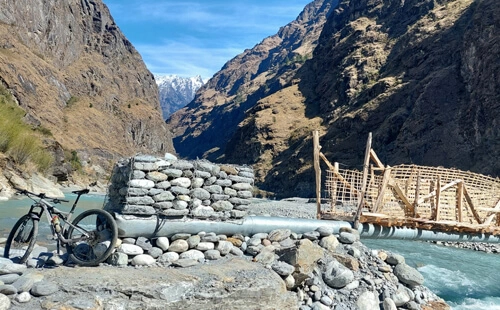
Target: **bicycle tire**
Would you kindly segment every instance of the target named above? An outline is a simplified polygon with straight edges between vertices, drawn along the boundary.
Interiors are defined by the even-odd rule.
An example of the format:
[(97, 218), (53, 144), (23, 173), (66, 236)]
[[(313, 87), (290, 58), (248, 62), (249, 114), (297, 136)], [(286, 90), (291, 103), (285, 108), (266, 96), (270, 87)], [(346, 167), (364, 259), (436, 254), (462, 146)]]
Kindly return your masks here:
[[(112, 216), (104, 210), (95, 209), (85, 211), (75, 218), (72, 224), (79, 229), (69, 227), (65, 234), (68, 240), (83, 238), (76, 242), (69, 242), (66, 246), (67, 250), (72, 261), (77, 264), (83, 266), (95, 266), (105, 261), (111, 254), (115, 247), (117, 241), (118, 231), (116, 223)], [(78, 229), (83, 230), (90, 236), (85, 238)]]
[(4, 257), (10, 259), (16, 263), (25, 263), (33, 250), (36, 240), (38, 232), (38, 220), (33, 219), (29, 214), (23, 216), (16, 222), (8, 236), (4, 251)]

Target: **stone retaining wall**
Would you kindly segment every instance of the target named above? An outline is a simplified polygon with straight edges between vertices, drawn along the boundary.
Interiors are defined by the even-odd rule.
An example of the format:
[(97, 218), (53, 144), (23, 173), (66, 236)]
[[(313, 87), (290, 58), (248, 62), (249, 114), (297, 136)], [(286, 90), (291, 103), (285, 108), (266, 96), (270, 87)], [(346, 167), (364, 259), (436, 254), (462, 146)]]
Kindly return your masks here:
[(140, 155), (118, 162), (114, 169), (108, 192), (108, 200), (104, 209), (111, 212), (140, 216), (151, 216), (159, 213), (168, 216), (189, 216), (200, 219), (223, 220), (234, 218), (241, 218), (247, 215), (246, 211), (253, 195), (254, 173), (252, 168), (248, 166), (226, 165), (218, 165), (205, 160), (198, 160), (194, 161), (180, 160), (170, 154), (166, 154), (164, 158), (159, 158), (147, 155)]

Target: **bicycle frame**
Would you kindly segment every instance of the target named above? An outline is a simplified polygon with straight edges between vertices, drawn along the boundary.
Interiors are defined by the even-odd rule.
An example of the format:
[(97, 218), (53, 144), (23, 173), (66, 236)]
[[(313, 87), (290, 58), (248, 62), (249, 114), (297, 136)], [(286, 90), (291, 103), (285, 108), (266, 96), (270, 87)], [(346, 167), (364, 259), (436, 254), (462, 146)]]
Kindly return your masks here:
[[(36, 220), (41, 220), (42, 215), (45, 213), (47, 221), (48, 221), (54, 240), (58, 240), (57, 245), (57, 250), (59, 253), (59, 241), (63, 244), (65, 244), (77, 242), (89, 237), (88, 232), (79, 227), (73, 225), (70, 221), (82, 193), (79, 193), (69, 212), (64, 212), (58, 209), (47, 200), (44, 194), (39, 194), (39, 195), (26, 191), (22, 192), (35, 202), (30, 208), (28, 214)], [(64, 236), (64, 232), (70, 227), (82, 233), (82, 238), (66, 239)], [(53, 219), (55, 215), (64, 222), (64, 224), (59, 232), (57, 232)], [(39, 201), (30, 196), (35, 196), (40, 198)], [(67, 202), (66, 200), (54, 199), (54, 200)], [(35, 210), (40, 207), (40, 210)]]

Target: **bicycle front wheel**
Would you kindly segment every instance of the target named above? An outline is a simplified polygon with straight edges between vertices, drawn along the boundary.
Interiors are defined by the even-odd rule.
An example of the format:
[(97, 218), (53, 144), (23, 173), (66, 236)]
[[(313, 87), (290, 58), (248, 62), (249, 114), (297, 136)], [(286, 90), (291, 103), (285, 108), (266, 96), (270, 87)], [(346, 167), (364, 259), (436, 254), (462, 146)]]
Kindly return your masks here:
[(67, 231), (66, 236), (69, 242), (67, 244), (67, 250), (72, 261), (83, 266), (95, 266), (104, 261), (110, 256), (116, 245), (118, 233), (116, 223), (111, 215), (107, 211), (97, 209), (95, 210), (87, 210), (80, 214), (73, 222)]
[(38, 233), (38, 220), (34, 220), (28, 213), (18, 220), (12, 229), (7, 239), (4, 251), (4, 257), (10, 259), (16, 263), (24, 264), (29, 257), (33, 249), (36, 242), (36, 238)]

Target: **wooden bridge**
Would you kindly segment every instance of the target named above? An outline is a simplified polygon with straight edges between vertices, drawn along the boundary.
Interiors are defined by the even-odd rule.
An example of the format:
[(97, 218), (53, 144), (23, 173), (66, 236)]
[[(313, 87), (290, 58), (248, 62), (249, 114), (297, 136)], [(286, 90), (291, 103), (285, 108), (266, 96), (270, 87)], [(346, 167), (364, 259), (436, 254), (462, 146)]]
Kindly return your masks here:
[(370, 223), (390, 227), (407, 227), (446, 232), (480, 233), (496, 235), (500, 235), (500, 179), (475, 173), (439, 167), (430, 167), (411, 165), (385, 166), (379, 159), (371, 146), (371, 132), (368, 138), (363, 171), (340, 169), (338, 163), (331, 164), (320, 151), (319, 133), (313, 132), (317, 195), (320, 199), (321, 189), (321, 178), (320, 159), (327, 164), (325, 191), (331, 202), (329, 209), (323, 210), (318, 202), (318, 218), (325, 219), (353, 221), (356, 227), (359, 223)]

